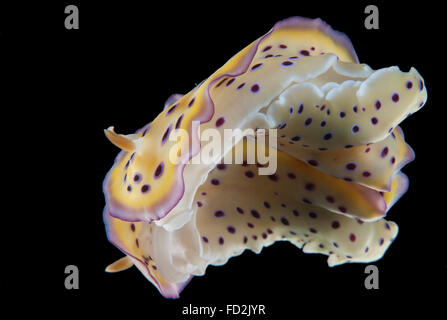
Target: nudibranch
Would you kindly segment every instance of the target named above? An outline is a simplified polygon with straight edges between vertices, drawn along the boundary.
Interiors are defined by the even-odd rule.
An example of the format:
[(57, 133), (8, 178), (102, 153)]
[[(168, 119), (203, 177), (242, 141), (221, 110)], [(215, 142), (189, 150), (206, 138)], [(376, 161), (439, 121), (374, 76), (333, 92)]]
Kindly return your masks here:
[[(103, 215), (108, 237), (126, 256), (107, 267), (107, 271), (116, 272), (134, 265), (156, 286), (164, 297), (176, 298), (194, 275), (204, 275), (207, 265), (220, 265), (247, 249), (257, 252), (279, 240), (289, 241), (307, 253), (327, 254), (329, 266), (352, 262), (370, 262), (380, 259), (397, 235), (398, 225), (384, 218), (388, 210), (407, 190), (409, 179), (399, 170), (414, 158), (413, 150), (406, 144), (399, 122), (425, 105), (427, 95), (423, 79), (414, 68), (404, 73), (394, 66), (373, 71), (367, 64), (360, 64), (349, 39), (319, 19), (293, 17), (277, 23), (269, 32), (246, 47), (208, 78), (185, 95), (176, 94), (169, 97), (162, 112), (149, 124), (130, 135), (117, 134), (112, 127), (104, 131), (107, 138), (121, 149), (103, 184), (106, 203)], [(207, 156), (212, 161), (199, 161), (207, 146), (199, 134), (207, 129), (220, 133), (222, 149)], [(250, 151), (261, 146), (267, 153), (276, 155), (276, 170), (265, 175), (260, 171), (267, 166), (257, 158), (250, 158)], [(233, 156), (238, 147), (242, 152), (242, 162), (223, 162), (227, 155)], [(251, 133), (265, 130), (265, 138), (275, 136), (275, 140), (262, 139)], [(224, 132), (229, 129), (239, 132), (228, 141)], [(178, 161), (172, 161), (173, 151)]]

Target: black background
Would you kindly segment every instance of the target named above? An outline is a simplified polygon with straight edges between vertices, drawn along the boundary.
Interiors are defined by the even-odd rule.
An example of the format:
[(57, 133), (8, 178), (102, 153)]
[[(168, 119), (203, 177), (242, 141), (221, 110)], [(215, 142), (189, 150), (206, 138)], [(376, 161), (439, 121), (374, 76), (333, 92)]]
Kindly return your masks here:
[[(87, 314), (93, 310), (109, 317), (126, 310), (132, 316), (194, 319), (181, 314), (182, 308), (189, 305), (223, 307), (227, 304), (265, 304), (267, 313), (264, 319), (278, 319), (287, 314), (296, 318), (306, 310), (317, 316), (327, 314), (351, 315), (359, 308), (369, 314), (420, 308), (428, 312), (437, 306), (436, 298), (445, 297), (447, 265), (445, 261), (444, 157), (445, 143), (444, 115), (445, 55), (442, 46), (444, 30), (440, 8), (429, 2), (393, 5), (381, 1), (371, 2), (380, 8), (380, 30), (365, 30), (364, 23), (366, 2), (296, 2), (210, 1), (206, 3), (190, 2), (180, 5), (173, 2), (151, 3), (73, 1), (54, 4), (36, 4), (2, 10), (2, 51), (7, 54), (4, 63), (14, 71), (7, 78), (13, 97), (5, 106), (17, 115), (3, 118), (5, 123), (13, 125), (15, 134), (24, 134), (20, 147), (27, 154), (19, 160), (30, 185), (21, 186), (19, 208), (10, 225), (26, 225), (19, 234), (20, 249), (13, 270), (22, 274), (9, 277), (17, 294), (26, 298), (27, 306), (18, 310), (56, 312), (55, 306), (64, 308), (58, 314)], [(123, 254), (107, 241), (102, 220), (103, 199), (102, 182), (118, 151), (103, 135), (103, 129), (113, 124), (118, 132), (130, 133), (150, 122), (162, 110), (165, 99), (172, 93), (186, 93), (221, 66), (233, 55), (269, 30), (275, 22), (293, 15), (321, 18), (337, 30), (347, 33), (353, 43), (361, 62), (369, 64), (373, 69), (396, 65), (406, 72), (413, 65), (424, 78), (428, 92), (428, 101), (423, 109), (403, 122), (406, 140), (416, 152), (416, 160), (402, 170), (410, 177), (410, 191), (388, 212), (388, 218), (400, 226), (398, 237), (381, 260), (374, 263), (380, 269), (380, 290), (364, 289), (365, 264), (350, 264), (329, 268), (325, 256), (305, 254), (291, 244), (280, 242), (263, 250), (260, 255), (249, 252), (230, 260), (225, 266), (208, 268), (205, 276), (193, 278), (177, 300), (166, 299), (134, 268), (118, 274), (106, 274), (104, 268)], [(64, 7), (69, 4), (77, 4), (80, 11), (80, 30), (64, 29)], [(66, 290), (64, 286), (64, 268), (70, 264), (78, 265), (80, 272), (80, 290)], [(32, 188), (32, 196), (22, 196)]]

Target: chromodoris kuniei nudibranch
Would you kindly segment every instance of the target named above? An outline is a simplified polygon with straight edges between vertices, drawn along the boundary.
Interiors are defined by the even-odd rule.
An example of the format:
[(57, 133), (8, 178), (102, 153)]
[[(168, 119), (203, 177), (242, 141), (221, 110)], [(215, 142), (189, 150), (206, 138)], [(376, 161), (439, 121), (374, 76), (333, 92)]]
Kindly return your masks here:
[[(370, 262), (380, 259), (397, 235), (397, 224), (384, 218), (388, 210), (407, 190), (409, 179), (399, 170), (414, 158), (413, 150), (406, 144), (399, 122), (425, 105), (427, 95), (423, 79), (414, 68), (404, 73), (394, 66), (373, 71), (367, 64), (360, 64), (349, 39), (320, 20), (294, 17), (276, 23), (269, 32), (246, 47), (208, 78), (185, 95), (175, 94), (168, 99), (162, 112), (150, 123), (132, 135), (115, 134), (113, 127), (105, 130), (106, 136), (121, 149), (103, 184), (106, 201), (104, 217), (108, 239), (127, 255), (105, 269), (111, 273), (136, 265), (150, 282), (166, 297), (178, 297), (181, 291), (194, 275), (203, 275), (208, 265), (220, 265), (247, 249), (257, 252), (278, 240), (290, 241), (305, 252), (328, 254), (328, 265), (333, 266), (349, 262)], [(259, 148), (260, 137), (244, 133), (249, 129), (276, 129), (275, 145), (263, 141), (263, 147), (267, 153), (276, 155), (276, 171), (262, 175), (259, 169), (267, 166), (256, 158), (251, 162), (250, 151)], [(210, 162), (197, 161), (206, 148), (199, 135), (208, 128), (222, 134), (222, 149), (209, 156)], [(238, 147), (242, 152), (242, 162), (226, 163), (223, 156), (234, 154)], [(240, 130), (240, 134), (226, 144), (225, 129)], [(188, 138), (178, 140), (173, 138), (179, 131)], [(172, 161), (172, 150), (176, 150), (178, 161)]]

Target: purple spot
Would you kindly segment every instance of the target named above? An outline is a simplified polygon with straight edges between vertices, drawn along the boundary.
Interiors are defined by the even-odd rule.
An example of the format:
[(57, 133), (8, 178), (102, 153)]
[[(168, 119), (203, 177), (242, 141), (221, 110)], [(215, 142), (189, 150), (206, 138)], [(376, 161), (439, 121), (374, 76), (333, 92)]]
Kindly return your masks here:
[(365, 171), (361, 174), (365, 177), (370, 177), (371, 175), (372, 174), (368, 171)]
[(289, 59), (298, 59), (298, 57), (296, 56), (291, 56), (293, 57), (289, 57)]
[(215, 210), (214, 216), (219, 218), (224, 216), (226, 214), (221, 210), (217, 210), (216, 212)]
[(135, 225), (132, 223), (130, 227), (131, 227), (131, 231), (134, 232), (135, 232)]
[(371, 123), (374, 125), (376, 125), (378, 123), (378, 119), (376, 117), (372, 117), (371, 119)]
[(249, 239), (245, 236), (244, 235), (243, 242), (245, 244), (246, 244), (248, 240)]
[(142, 193), (146, 193), (150, 190), (150, 186), (147, 184), (146, 184), (141, 187), (141, 191)]
[(289, 109), (289, 113), (292, 114), (293, 112), (293, 107), (290, 107)]
[(263, 63), (259, 63), (255, 65), (251, 68), (251, 71), (253, 71), (257, 69), (262, 66)]
[(337, 242), (333, 242), (334, 247), (337, 247), (338, 249), (339, 246)]
[(202, 236), (202, 240), (206, 243), (210, 242), (209, 241), (207, 237), (206, 236)]
[(228, 225), (227, 230), (229, 233), (234, 234), (236, 231), (235, 227), (231, 226), (229, 226)]
[(377, 100), (375, 104), (376, 109), (379, 110), (381, 107), (381, 101), (379, 100)]
[(357, 113), (358, 111), (358, 107), (355, 105), (352, 107), (354, 112)]
[(326, 121), (324, 120), (322, 121), (321, 121), (320, 125), (321, 127), (325, 127), (326, 123)]
[(254, 84), (251, 88), (251, 92), (253, 93), (257, 93), (258, 92), (260, 88), (259, 84)]
[(289, 221), (284, 217), (281, 217), (281, 222), (285, 225), (289, 225)]
[(290, 172), (286, 175), (291, 179), (295, 179), (296, 177), (297, 176), (293, 173)]
[(312, 203), (310, 200), (306, 198), (302, 198), (302, 202), (309, 204), (313, 204)]
[(161, 144), (164, 144), (166, 141), (170, 132), (171, 126), (169, 126), (166, 130), (162, 138)]
[(254, 177), (254, 173), (252, 171), (248, 170), (245, 172), (245, 176), (249, 178), (253, 178)]
[(235, 78), (233, 78), (229, 80), (226, 85), (227, 87), (232, 84), (235, 80)]
[(299, 216), (299, 212), (295, 209), (293, 209), (292, 212), (294, 215), (294, 216), (298, 217)]
[(252, 216), (255, 218), (259, 219), (260, 217), (260, 215), (258, 211), (254, 209), (252, 209), (251, 212)]
[(340, 206), (337, 208), (341, 211), (339, 212), (346, 213), (347, 211), (347, 209), (345, 207), (341, 206)]
[(334, 220), (331, 225), (331, 226), (333, 229), (337, 229), (341, 226), (340, 225), (339, 221), (335, 220)]
[(424, 87), (424, 85), (421, 79), (419, 82), (419, 90), (422, 91)]
[(223, 245), (224, 243), (224, 238), (223, 237), (219, 237), (219, 240), (218, 241), (220, 245)]
[(257, 240), (257, 235), (252, 235), (252, 239), (254, 240)]
[(183, 117), (183, 113), (178, 119), (175, 126), (175, 129), (178, 129), (180, 127)]
[(347, 114), (343, 111), (342, 110), (339, 114), (340, 118), (344, 118), (346, 115)]
[(396, 103), (399, 101), (399, 95), (398, 93), (394, 93), (392, 96), (392, 100), (395, 104)]
[(299, 136), (295, 136), (290, 139), (293, 141), (298, 141), (302, 138)]
[(266, 55), (264, 58), (270, 58), (274, 56), (271, 54)]
[(332, 137), (332, 133), (328, 132), (330, 133), (326, 133), (323, 137), (324, 140), (330, 140)]
[(310, 55), (309, 51), (305, 50), (301, 50), (300, 53), (301, 55), (305, 56), (309, 56)]
[(202, 202), (198, 201), (197, 202), (198, 207), (202, 207), (203, 206)]
[[(179, 105), (176, 104), (172, 106), (168, 109), (168, 110), (166, 114), (167, 115), (169, 115), (173, 110), (174, 112), (175, 108)], [(144, 133), (143, 136), (145, 135)]]
[(330, 196), (327, 196), (326, 199), (326, 201), (330, 203), (334, 203), (335, 201), (334, 197)]
[(390, 161), (392, 165), (393, 164), (394, 164), (396, 160), (394, 156), (393, 156)]
[(356, 134), (357, 133), (360, 131), (360, 127), (358, 125), (354, 125), (352, 128), (352, 132)]
[(134, 175), (133, 181), (136, 183), (140, 182), (141, 180), (141, 174), (138, 173)]
[(312, 122), (312, 118), (307, 118), (304, 123), (305, 126), (309, 126)]
[(268, 234), (273, 234), (273, 231), (270, 229), (268, 229), (266, 230)]
[(306, 183), (305, 185), (305, 189), (308, 191), (313, 191), (315, 188), (315, 184), (308, 182), (310, 183)]
[(280, 43), (279, 48), (284, 49), (288, 48), (287, 47), (287, 45), (281, 44)]
[(283, 63), (282, 61), (282, 66), (287, 67), (292, 66), (294, 63), (291, 61), (284, 61)]
[(355, 234), (351, 233), (349, 236), (349, 240), (352, 242), (355, 242), (356, 238)]
[(305, 106), (301, 103), (298, 108), (298, 112), (300, 115), (303, 111), (304, 107)]
[(194, 105), (195, 99), (194, 97), (189, 103), (188, 106), (188, 108), (192, 107), (193, 103)]
[(407, 81), (406, 85), (407, 89), (412, 89), (413, 85), (414, 84), (410, 81)]
[(316, 219), (317, 218), (317, 214), (314, 212), (309, 212), (308, 214), (310, 218)]
[(238, 207), (236, 207), (237, 212), (241, 214), (244, 214), (244, 210), (242, 208)]
[(228, 78), (225, 78), (221, 80), (215, 87), (216, 88), (217, 88), (223, 84), (227, 79)]
[(317, 233), (317, 230), (316, 229), (311, 227), (310, 229), (309, 227), (309, 231), (312, 233)]
[(157, 178), (159, 178), (162, 174), (164, 169), (164, 165), (162, 161), (157, 167), (154, 173), (154, 177)]
[(263, 203), (265, 207), (269, 209), (270, 208), (271, 208), (270, 204), (266, 201), (263, 202), (265, 203)]
[(248, 222), (247, 221), (247, 226), (250, 228), (254, 228), (254, 225), (252, 223)]
[(217, 186), (218, 184), (219, 186), (220, 182), (218, 179), (212, 178), (214, 179), (211, 179), (210, 183)]
[(263, 52), (265, 52), (271, 49), (273, 47), (269, 45), (270, 46), (266, 46), (262, 51)]
[(350, 171), (355, 170), (357, 166), (356, 163), (352, 162), (347, 164), (346, 165), (346, 169)]
[(217, 164), (216, 167), (218, 170), (225, 170), (226, 168), (226, 164), (220, 163), (221, 164)]
[(313, 160), (308, 160), (308, 163), (313, 166), (318, 166), (319, 165), (318, 161), (311, 159)]
[(218, 127), (222, 126), (224, 124), (225, 120), (225, 118), (223, 117), (219, 117), (216, 121), (215, 126)]
[(237, 87), (237, 91), (238, 90), (242, 89), (245, 85), (245, 82), (241, 84)]
[(279, 180), (279, 178), (277, 174), (271, 174), (273, 175), (268, 175), (268, 178), (273, 181), (275, 181), (275, 182)]
[(381, 155), (382, 159), (383, 158), (387, 156), (389, 150), (388, 147), (386, 147), (382, 150)]
[(385, 228), (388, 230), (390, 230), (390, 226), (388, 222), (385, 222)]
[(143, 138), (147, 133), (149, 128), (146, 128), (143, 133), (142, 136)]

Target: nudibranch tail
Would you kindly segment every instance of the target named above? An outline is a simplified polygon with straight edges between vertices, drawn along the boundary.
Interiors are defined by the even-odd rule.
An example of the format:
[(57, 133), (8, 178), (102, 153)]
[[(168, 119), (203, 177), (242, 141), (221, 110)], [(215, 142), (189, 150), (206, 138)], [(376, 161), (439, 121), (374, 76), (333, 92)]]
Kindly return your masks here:
[[(112, 127), (104, 131), (109, 140), (122, 149), (104, 180), (103, 188), (106, 200), (104, 219), (109, 240), (127, 255), (107, 269), (111, 272), (122, 270), (135, 264), (165, 297), (176, 297), (194, 275), (202, 275), (210, 264), (219, 265), (248, 248), (256, 252), (278, 240), (289, 241), (306, 252), (328, 254), (328, 264), (332, 266), (348, 262), (370, 262), (381, 258), (397, 235), (398, 226), (384, 218), (388, 211), (408, 189), (408, 179), (400, 170), (414, 158), (414, 152), (405, 141), (403, 132), (399, 125), (406, 117), (421, 109), (427, 99), (425, 83), (414, 67), (406, 73), (395, 66), (374, 70), (365, 64), (360, 64), (350, 41), (345, 35), (333, 30), (319, 19), (293, 17), (277, 23), (269, 32), (246, 47), (208, 78), (184, 95), (174, 94), (167, 99), (163, 111), (148, 125), (131, 135), (116, 134)], [(251, 163), (247, 154), (259, 140), (256, 134), (264, 129), (266, 138), (260, 146), (276, 157), (277, 170), (266, 175), (260, 173), (267, 165), (260, 162)], [(225, 162), (226, 156), (234, 154), (238, 146), (244, 150), (245, 163)], [(211, 132), (221, 148), (209, 152), (210, 140), (202, 139)], [(226, 137), (227, 129), (232, 129), (233, 136)]]

